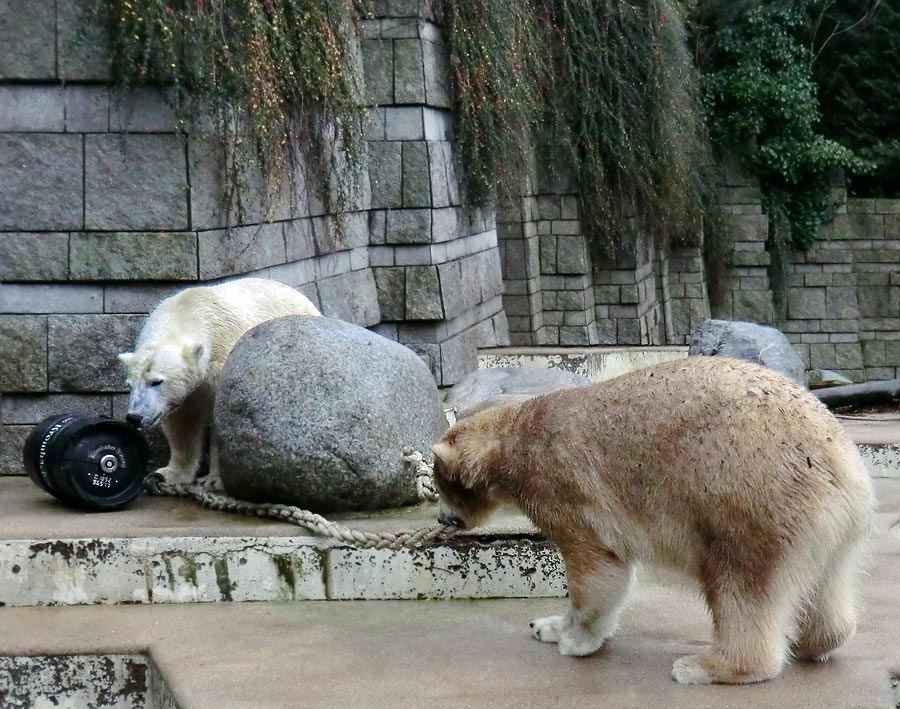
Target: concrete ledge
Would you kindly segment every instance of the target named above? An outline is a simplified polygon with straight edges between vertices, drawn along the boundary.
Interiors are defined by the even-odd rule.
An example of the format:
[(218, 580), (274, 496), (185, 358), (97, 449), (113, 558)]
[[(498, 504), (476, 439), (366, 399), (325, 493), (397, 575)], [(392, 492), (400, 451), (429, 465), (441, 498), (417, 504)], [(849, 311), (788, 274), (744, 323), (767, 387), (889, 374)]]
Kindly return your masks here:
[(73, 655), (0, 656), (0, 695), (7, 709), (62, 706), (71, 707), (140, 707), (144, 709), (175, 709), (176, 705), (155, 664), (145, 654)]
[(510, 347), (482, 349), (478, 352), (478, 368), (505, 367), (554, 368), (573, 372), (587, 377), (593, 382), (604, 381), (643, 367), (687, 357), (688, 346), (649, 346), (645, 347), (565, 347), (561, 348), (547, 347)]
[[(433, 546), (416, 549), (387, 550), (359, 549), (317, 536), (293, 525), (207, 510), (185, 499), (140, 497), (128, 510), (104, 514), (86, 513), (64, 507), (24, 478), (0, 478), (0, 589), (0, 606), (190, 603), (224, 601), (447, 599), (562, 596), (566, 593), (564, 565), (553, 545), (535, 536), (533, 528), (519, 515), (501, 516), (494, 524)], [(369, 531), (399, 531), (436, 525), (436, 505), (424, 505), (368, 515), (341, 515), (340, 520), (348, 526)]]

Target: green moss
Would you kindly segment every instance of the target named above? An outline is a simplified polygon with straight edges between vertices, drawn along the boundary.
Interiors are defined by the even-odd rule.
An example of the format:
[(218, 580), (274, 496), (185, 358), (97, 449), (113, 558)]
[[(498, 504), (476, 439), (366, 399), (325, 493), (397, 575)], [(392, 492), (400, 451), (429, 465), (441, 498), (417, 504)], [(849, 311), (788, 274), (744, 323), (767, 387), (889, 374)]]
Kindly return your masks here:
[(275, 554), (270, 557), (279, 575), (291, 591), (291, 596), (293, 596), (296, 589), (297, 575), (294, 564), (295, 557), (291, 554)]
[(230, 579), (227, 560), (225, 557), (216, 558), (213, 564), (218, 588), (222, 599), (226, 601), (233, 601), (232, 593), (234, 586)]

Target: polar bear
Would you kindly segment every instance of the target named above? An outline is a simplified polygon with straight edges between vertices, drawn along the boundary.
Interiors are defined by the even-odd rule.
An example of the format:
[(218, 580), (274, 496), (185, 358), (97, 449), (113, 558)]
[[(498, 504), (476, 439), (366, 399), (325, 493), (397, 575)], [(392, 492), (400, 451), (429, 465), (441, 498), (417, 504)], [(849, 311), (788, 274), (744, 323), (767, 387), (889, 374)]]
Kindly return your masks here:
[(200, 467), (206, 430), (210, 426), (209, 487), (221, 489), (218, 461), (218, 448), (212, 418), (217, 380), (229, 354), (240, 338), (256, 325), (274, 318), (291, 315), (319, 316), (319, 312), (308, 298), (286, 284), (259, 278), (244, 278), (216, 285), (187, 288), (162, 301), (149, 316), (138, 337), (134, 351), (118, 354), (126, 369), (130, 395), (126, 420), (139, 427), (151, 427), (161, 423), (170, 448), (170, 461), (156, 472), (172, 483), (192, 483)]
[(434, 480), (442, 502), (441, 522), (462, 527), (477, 526), (498, 504), (514, 502), (560, 550), (566, 565), (570, 602), (567, 614), (535, 619), (530, 628), (535, 639), (556, 644), (563, 655), (588, 655), (596, 652), (613, 633), (640, 562), (674, 567), (699, 581), (714, 623), (714, 643), (699, 654), (679, 658), (673, 665), (673, 678), (683, 684), (758, 682), (778, 676), (787, 657), (822, 661), (855, 632), (861, 556), (874, 525), (874, 499), (871, 482), (857, 451), (835, 417), (808, 391), (773, 371), (749, 363), (717, 357), (691, 357), (685, 360), (649, 367), (592, 386), (559, 391), (518, 404), (487, 410), (457, 423), (434, 446)]

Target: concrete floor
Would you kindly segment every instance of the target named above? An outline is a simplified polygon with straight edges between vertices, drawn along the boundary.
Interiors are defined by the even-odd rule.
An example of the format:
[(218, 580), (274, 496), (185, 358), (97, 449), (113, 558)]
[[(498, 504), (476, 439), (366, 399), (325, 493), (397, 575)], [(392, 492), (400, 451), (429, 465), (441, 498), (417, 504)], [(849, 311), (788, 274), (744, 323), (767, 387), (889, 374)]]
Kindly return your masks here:
[(890, 677), (900, 675), (900, 540), (892, 529), (900, 520), (900, 480), (876, 480), (880, 505), (870, 573), (865, 583), (860, 632), (827, 663), (792, 665), (779, 680), (747, 687), (680, 687), (669, 678), (672, 661), (710, 641), (710, 625), (702, 604), (690, 590), (646, 581), (624, 615), (620, 632), (599, 654), (587, 659), (562, 658), (553, 646), (530, 639), (526, 625), (534, 617), (562, 611), (564, 600), (245, 603), (189, 605), (0, 609), (0, 655), (22, 655), (148, 652), (180, 707), (220, 709), (235, 707), (500, 707), (509, 706), (692, 707), (776, 707), (895, 708)]

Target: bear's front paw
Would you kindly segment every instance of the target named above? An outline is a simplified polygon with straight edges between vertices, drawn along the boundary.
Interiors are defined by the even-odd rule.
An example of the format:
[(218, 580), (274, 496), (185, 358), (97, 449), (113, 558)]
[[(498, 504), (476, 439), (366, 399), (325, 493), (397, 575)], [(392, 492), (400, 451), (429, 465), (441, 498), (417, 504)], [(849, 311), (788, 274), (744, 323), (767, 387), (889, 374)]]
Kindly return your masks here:
[(188, 485), (194, 483), (194, 474), (187, 471), (169, 466), (157, 469), (156, 474), (161, 476), (166, 483), (177, 485)]
[(568, 627), (561, 631), (558, 647), (560, 655), (581, 657), (590, 655), (598, 651), (604, 643), (606, 638), (603, 634), (594, 634), (582, 628), (576, 627)]
[(530, 625), (531, 632), (533, 637), (543, 642), (550, 642), (554, 643), (559, 642), (561, 630), (563, 623), (563, 617), (559, 616), (553, 616), (535, 619)]
[(692, 655), (679, 658), (673, 663), (672, 674), (673, 678), (680, 684), (709, 684), (714, 681), (711, 674), (705, 665), (704, 660), (704, 656), (698, 655)]
[(225, 489), (221, 479), (221, 477), (210, 474), (202, 478), (198, 479), (197, 484), (198, 486), (207, 492), (224, 493)]

